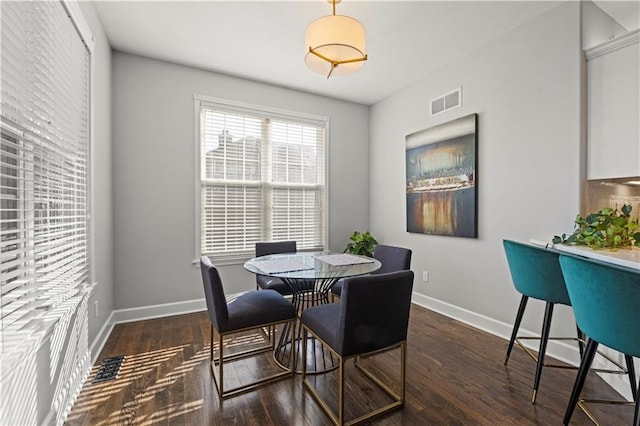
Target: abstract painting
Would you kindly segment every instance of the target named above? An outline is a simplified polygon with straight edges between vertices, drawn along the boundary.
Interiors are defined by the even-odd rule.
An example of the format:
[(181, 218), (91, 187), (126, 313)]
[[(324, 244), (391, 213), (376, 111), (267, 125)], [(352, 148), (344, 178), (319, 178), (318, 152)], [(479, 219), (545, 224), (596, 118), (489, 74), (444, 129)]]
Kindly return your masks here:
[(406, 182), (407, 232), (470, 238), (477, 238), (477, 155), (478, 145), (477, 132), (478, 128), (477, 114), (471, 114), (406, 136)]

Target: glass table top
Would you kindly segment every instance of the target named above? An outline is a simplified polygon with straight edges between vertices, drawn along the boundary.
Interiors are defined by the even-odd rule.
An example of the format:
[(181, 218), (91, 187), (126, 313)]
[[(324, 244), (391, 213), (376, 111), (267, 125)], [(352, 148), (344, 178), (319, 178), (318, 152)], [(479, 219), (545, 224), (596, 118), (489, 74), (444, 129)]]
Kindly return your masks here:
[(342, 278), (367, 274), (376, 271), (381, 267), (381, 263), (375, 259), (363, 256), (341, 253), (334, 253), (326, 252), (305, 252), (269, 255), (251, 259), (244, 264), (245, 269), (252, 273), (282, 278), (311, 280), (318, 279)]

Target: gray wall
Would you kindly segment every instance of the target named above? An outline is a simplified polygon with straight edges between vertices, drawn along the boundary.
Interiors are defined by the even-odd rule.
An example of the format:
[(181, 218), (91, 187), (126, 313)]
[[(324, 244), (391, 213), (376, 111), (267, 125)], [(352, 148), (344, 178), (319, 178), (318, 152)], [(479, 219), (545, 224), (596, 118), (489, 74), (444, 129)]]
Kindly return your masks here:
[[(123, 53), (113, 52), (113, 152), (115, 309), (135, 308), (194, 300), (203, 298), (199, 269), (194, 267), (195, 254), (195, 133), (194, 94), (322, 116), (330, 117), (329, 152), (329, 243), (331, 249), (340, 250), (344, 248), (352, 231), (369, 229), (369, 107), (344, 102)], [(255, 288), (255, 277), (238, 265), (220, 267), (226, 291), (232, 293)]]
[[(502, 238), (525, 240), (535, 237), (550, 239), (554, 234), (572, 231), (574, 218), (579, 209), (579, 191), (581, 171), (581, 84), (580, 3), (566, 2), (399, 92), (371, 108), (371, 229), (381, 242), (413, 248), (413, 268), (416, 273), (415, 290), (422, 302), (499, 334), (508, 334), (520, 299), (511, 282), (502, 246)], [(471, 113), (478, 113), (479, 127), (478, 216), (479, 239), (470, 239), (407, 233), (405, 214), (405, 135)], [(433, 117), (429, 116), (429, 100), (459, 87), (463, 88), (463, 106)], [(552, 331), (567, 335), (576, 335), (571, 310), (558, 307)], [(542, 315), (542, 304), (531, 303), (522, 327), (539, 333)], [(429, 283), (422, 282), (422, 270), (429, 271)]]

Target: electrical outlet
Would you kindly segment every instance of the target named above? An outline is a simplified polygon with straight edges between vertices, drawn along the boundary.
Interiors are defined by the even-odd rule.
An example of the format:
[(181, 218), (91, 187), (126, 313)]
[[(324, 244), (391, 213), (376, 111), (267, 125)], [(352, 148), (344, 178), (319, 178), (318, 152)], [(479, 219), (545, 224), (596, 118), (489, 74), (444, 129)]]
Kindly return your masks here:
[(94, 318), (97, 318), (98, 316), (98, 301), (96, 301), (98, 300), (94, 301)]
[(429, 280), (429, 275), (428, 271), (423, 271), (423, 278), (422, 278), (424, 282), (428, 282)]

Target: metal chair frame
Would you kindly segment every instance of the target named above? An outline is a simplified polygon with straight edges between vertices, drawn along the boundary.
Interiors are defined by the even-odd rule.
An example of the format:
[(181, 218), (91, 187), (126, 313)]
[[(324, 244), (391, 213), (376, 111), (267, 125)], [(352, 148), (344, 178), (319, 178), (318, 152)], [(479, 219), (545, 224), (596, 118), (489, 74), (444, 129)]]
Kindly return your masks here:
[[(406, 340), (385, 348), (366, 353), (342, 357), (329, 345), (321, 339), (310, 329), (303, 324), (302, 373), (303, 386), (310, 392), (312, 396), (335, 425), (355, 425), (388, 413), (404, 406), (406, 390)], [(345, 373), (346, 362), (352, 358), (359, 371), (379, 388), (392, 398), (392, 402), (347, 422), (344, 419)], [(338, 405), (336, 413), (307, 379), (306, 364), (308, 332), (332, 353), (338, 360)], [(396, 349), (400, 349), (400, 392), (396, 392), (380, 378), (371, 371), (357, 361), (362, 357), (369, 357), (391, 351)]]
[[(230, 389), (224, 389), (224, 365), (228, 363), (247, 358), (269, 351), (273, 352), (275, 344), (275, 327), (279, 325), (290, 324), (291, 338), (295, 337), (292, 331), (296, 328), (292, 326), (298, 318), (294, 318), (290, 320), (263, 324), (257, 326), (234, 330), (220, 334), (212, 324), (211, 326), (210, 367), (219, 397), (223, 399), (250, 391), (262, 385), (270, 383), (284, 378), (293, 376), (296, 366), (296, 358), (294, 354), (290, 368), (287, 368), (282, 371)], [(242, 333), (251, 330), (260, 330), (267, 344), (254, 348), (231, 354), (225, 356), (224, 351), (224, 338), (236, 334)], [(214, 347), (217, 343), (219, 355), (216, 358)], [(275, 368), (282, 368), (279, 365)]]
[[(638, 406), (638, 391), (634, 376), (630, 383), (633, 395), (637, 402), (623, 400), (597, 399), (579, 398), (579, 395), (572, 395), (570, 405), (574, 402), (596, 426), (600, 424), (592, 413), (588, 409), (586, 405), (590, 403), (595, 404), (634, 406)], [(582, 388), (588, 372), (599, 370), (590, 368), (596, 353), (602, 354), (597, 349), (599, 343), (594, 340), (588, 339), (584, 358), (578, 370), (578, 374), (574, 388), (578, 386)], [(640, 416), (638, 413), (638, 407), (634, 417), (634, 426), (640, 426)], [(568, 425), (571, 416), (565, 412), (565, 417), (562, 424)], [(625, 354), (626, 361), (633, 363), (633, 358)], [(634, 375), (633, 370), (631, 375)], [(587, 372), (584, 371), (586, 368)]]
[[(626, 375), (628, 374), (628, 370), (617, 361), (613, 359), (608, 355), (598, 350), (597, 353), (609, 362), (615, 365), (618, 369), (614, 370), (612, 369), (592, 368), (590, 371), (598, 373), (602, 373)], [(538, 357), (537, 353), (533, 351), (521, 342), (521, 340), (540, 340), (541, 337), (518, 336), (515, 341), (522, 350), (526, 353), (537, 363), (538, 361)], [(587, 342), (583, 338), (569, 337), (549, 337), (548, 340), (567, 341), (578, 342), (581, 348), (585, 346)], [(549, 363), (544, 362), (543, 365), (545, 367), (574, 370), (578, 370), (580, 366), (574, 366), (561, 364)]]

